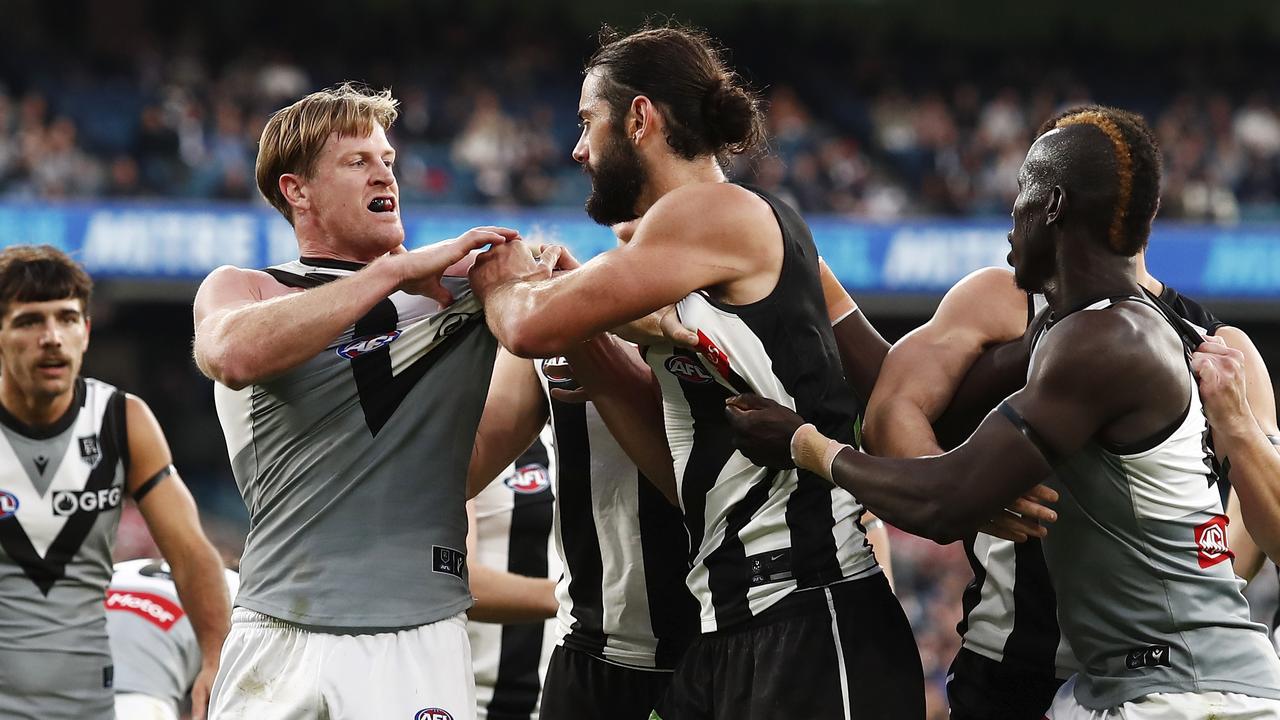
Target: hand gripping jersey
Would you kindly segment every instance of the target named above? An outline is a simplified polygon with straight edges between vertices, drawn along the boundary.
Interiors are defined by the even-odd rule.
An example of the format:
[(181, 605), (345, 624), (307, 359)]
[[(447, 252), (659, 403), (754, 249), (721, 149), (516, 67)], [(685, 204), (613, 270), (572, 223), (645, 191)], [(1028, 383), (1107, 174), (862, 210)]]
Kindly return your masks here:
[(671, 671), (697, 630), (697, 604), (684, 583), (689, 571), (689, 541), (678, 509), (670, 504), (656, 487), (643, 477), (611, 434), (593, 403), (565, 403), (550, 396), (551, 388), (572, 389), (579, 387), (563, 357), (534, 361), (549, 407), (555, 442), (555, 545), (565, 568), (556, 589), (559, 606), (556, 622), (560, 645), (625, 667)]
[[(1280, 664), (1261, 625), (1251, 622), (1241, 590), (1244, 583), (1233, 574), (1227, 540), (1227, 522), (1216, 488), (1211, 455), (1206, 445), (1208, 430), (1195, 380), (1188, 365), (1186, 378), (1189, 400), (1186, 412), (1166, 429), (1145, 441), (1121, 447), (1094, 441), (1056, 464), (1050, 484), (1062, 497), (1054, 507), (1060, 517), (1043, 543), (1045, 558), (1056, 591), (1059, 623), (1082, 667), (1075, 689), (1075, 698), (1083, 707), (1098, 709), (1114, 707), (1152, 693), (1227, 692), (1280, 700)], [(1139, 302), (1162, 312), (1143, 297), (1100, 300), (1078, 312), (1105, 312), (1117, 302)], [(1040, 340), (1057, 325), (1053, 319), (1037, 334), (1030, 364), (1035, 367)]]
[[(91, 705), (70, 693), (72, 683), (104, 690), (109, 708), (111, 672), (102, 596), (111, 576), (111, 553), (119, 518), (128, 460), (124, 392), (94, 379), (77, 379), (71, 408), (52, 428), (29, 428), (0, 407), (0, 667), (0, 717), (70, 717)], [(70, 678), (72, 657), (80, 665), (94, 665), (92, 677)], [(45, 681), (60, 685), (61, 699), (48, 696)]]
[[(471, 605), (465, 569), (465, 477), (497, 347), (483, 320), (481, 305), (461, 280), (445, 279), (456, 300), (445, 309), (429, 298), (398, 292), (383, 300), (312, 359), (278, 377), (237, 391), (215, 385), (215, 398), (236, 480), (251, 518), (241, 568), (241, 588), (234, 604), (310, 629), (366, 633), (421, 625), (454, 616)], [(297, 287), (313, 287), (356, 272), (359, 264), (306, 258), (267, 270), (280, 282)]]
[(691, 293), (676, 305), (683, 325), (700, 330), (699, 352), (666, 346), (650, 348), (646, 356), (662, 388), (667, 438), (672, 452), (681, 503), (693, 550), (688, 585), (700, 602), (703, 633), (725, 628), (748, 620), (796, 590), (817, 587), (879, 571), (859, 521), (863, 508), (851, 494), (806, 471), (756, 467), (735, 449), (724, 413), (725, 398), (752, 391), (794, 410), (828, 436), (846, 444), (854, 444), (854, 424), (862, 409), (846, 384), (819, 281), (816, 249), (805, 222), (794, 210), (772, 196), (755, 191), (772, 206), (782, 232), (784, 248), (783, 266), (776, 286), (769, 296), (750, 305), (734, 306), (715, 301), (704, 292)]
[[(177, 711), (179, 704), (189, 691), (201, 667), (202, 655), (194, 630), (182, 606), (167, 563), (154, 559), (137, 559), (116, 564), (105, 601), (110, 647), (115, 669), (115, 690), (121, 693), (138, 693), (166, 701)], [(225, 579), (232, 597), (238, 586), (239, 574), (225, 569)]]

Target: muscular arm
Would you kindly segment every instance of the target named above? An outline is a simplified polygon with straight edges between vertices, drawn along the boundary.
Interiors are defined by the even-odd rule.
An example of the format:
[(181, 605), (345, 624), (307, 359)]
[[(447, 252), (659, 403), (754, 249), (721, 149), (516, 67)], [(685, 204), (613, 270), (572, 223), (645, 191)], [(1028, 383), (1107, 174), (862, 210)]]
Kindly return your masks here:
[(202, 666), (192, 690), (193, 710), (196, 718), (204, 718), (213, 679), (216, 674), (222, 645), (229, 628), (230, 602), (220, 557), (202, 530), (195, 502), (175, 471), (146, 488), (146, 484), (171, 465), (172, 457), (163, 433), (147, 405), (131, 394), (127, 399), (126, 413), (130, 464), (126, 485), (130, 494), (136, 495), (140, 488), (146, 492), (138, 501), (138, 506), (159, 549), (170, 566), (179, 598), (190, 620), (202, 653)]
[(488, 394), (483, 412), (477, 431), (467, 478), (467, 499), (475, 497), (501, 472), (532, 444), (547, 421), (547, 408), (533, 363), (529, 360), (515, 357), (501, 347), (496, 357)]
[(576, 270), (549, 278), (532, 270), (516, 242), (481, 255), (471, 273), (472, 285), (485, 301), (489, 326), (505, 347), (521, 357), (544, 357), (561, 355), (573, 345), (680, 300), (697, 289), (742, 285), (767, 274), (772, 266), (774, 280), (780, 270), (782, 247), (772, 212), (767, 203), (745, 189), (725, 183), (704, 183), (682, 187), (667, 194), (648, 210), (630, 242), (602, 254)]
[[(468, 563), (470, 589), (475, 601), (467, 616), (471, 621), (502, 624), (538, 622), (555, 616), (558, 609), (558, 602), (555, 597), (555, 582), (550, 579), (525, 576), (494, 568), (478, 563)], [(467, 541), (468, 557), (475, 557), (477, 522), (474, 502), (468, 501), (467, 506), (469, 525)]]
[(870, 450), (881, 455), (893, 457), (914, 457), (939, 454), (943, 451), (934, 434), (932, 423), (940, 417), (966, 374), (985, 348), (1021, 337), (1026, 328), (1026, 295), (1015, 287), (1010, 271), (987, 267), (969, 275), (949, 291), (928, 323), (905, 336), (889, 350), (871, 397), (864, 426), (864, 440)]
[(476, 228), (459, 237), (410, 252), (383, 256), (353, 275), (300, 293), (282, 286), (265, 273), (224, 266), (211, 273), (200, 286), (194, 302), (194, 354), (197, 365), (206, 376), (235, 390), (284, 373), (322, 351), (333, 339), (396, 289), (427, 295), (447, 305), (451, 296), (440, 284), (440, 277), (449, 267), (465, 259), (471, 251), (486, 244), (504, 242), (516, 232), (500, 228)]
[(1201, 364), (1201, 393), (1213, 432), (1215, 451), (1230, 464), (1230, 477), (1233, 489), (1238, 496), (1242, 527), (1232, 527), (1234, 535), (1246, 530), (1251, 541), (1270, 558), (1280, 558), (1280, 454), (1267, 436), (1280, 436), (1277, 428), (1274, 395), (1268, 371), (1256, 348), (1245, 333), (1233, 327), (1221, 327), (1216, 334), (1237, 354), (1231, 356), (1236, 362), (1220, 379), (1239, 381), (1231, 394), (1212, 378), (1207, 377)]
[(610, 432), (645, 477), (658, 488), (673, 506), (679, 504), (673, 463), (665, 432), (660, 390), (651, 370), (634, 349), (611, 336), (602, 335), (574, 347), (566, 356), (577, 380), (587, 392)]

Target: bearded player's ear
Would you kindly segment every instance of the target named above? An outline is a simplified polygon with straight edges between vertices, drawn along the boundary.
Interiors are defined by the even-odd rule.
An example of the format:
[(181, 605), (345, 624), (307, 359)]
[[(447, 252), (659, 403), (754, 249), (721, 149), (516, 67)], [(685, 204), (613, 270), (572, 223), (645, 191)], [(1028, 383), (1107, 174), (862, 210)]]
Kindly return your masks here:
[(628, 114), (628, 124), (626, 130), (626, 134), (633, 142), (638, 143), (645, 137), (653, 132), (657, 113), (655, 104), (646, 96), (638, 94), (632, 101)]

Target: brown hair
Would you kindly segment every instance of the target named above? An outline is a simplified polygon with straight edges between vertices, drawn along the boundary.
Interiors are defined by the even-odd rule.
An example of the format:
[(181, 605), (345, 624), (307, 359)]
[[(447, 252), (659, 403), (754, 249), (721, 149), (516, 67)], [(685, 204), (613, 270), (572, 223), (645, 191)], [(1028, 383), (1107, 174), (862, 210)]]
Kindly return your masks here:
[(86, 314), (93, 283), (83, 268), (62, 251), (48, 245), (17, 245), (0, 250), (0, 321), (7, 313), (10, 304), (16, 302), (39, 302), (72, 298), (79, 300)]
[(311, 177), (317, 160), (330, 135), (336, 132), (341, 137), (362, 137), (372, 133), (374, 121), (388, 130), (398, 116), (398, 102), (388, 89), (377, 92), (350, 82), (313, 93), (275, 113), (268, 121), (261, 136), (255, 170), (257, 185), (262, 196), (293, 224), (292, 209), (279, 189), (279, 178), (288, 172), (307, 178)]
[(721, 49), (703, 31), (670, 24), (662, 27), (645, 27), (625, 37), (606, 25), (599, 34), (600, 47), (587, 62), (584, 73), (600, 67), (604, 72), (603, 96), (610, 106), (615, 121), (625, 114), (635, 96), (644, 95), (660, 106), (667, 116), (666, 142), (686, 160), (709, 154), (719, 156), (742, 153), (759, 145), (765, 137), (763, 117), (758, 98), (727, 65)]

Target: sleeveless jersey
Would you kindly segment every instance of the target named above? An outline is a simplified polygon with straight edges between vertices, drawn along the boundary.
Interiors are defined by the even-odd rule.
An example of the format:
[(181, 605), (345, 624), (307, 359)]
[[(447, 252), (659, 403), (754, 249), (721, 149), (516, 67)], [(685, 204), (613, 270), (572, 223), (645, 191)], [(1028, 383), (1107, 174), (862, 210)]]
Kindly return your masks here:
[[(1056, 464), (1050, 485), (1062, 495), (1055, 507), (1060, 517), (1043, 543), (1045, 559), (1057, 590), (1059, 623), (1082, 667), (1074, 694), (1079, 704), (1092, 709), (1111, 708), (1149, 694), (1221, 691), (1280, 700), (1280, 664), (1261, 625), (1249, 621), (1249, 609), (1241, 593), (1244, 583), (1233, 574), (1227, 542), (1227, 523), (1217, 491), (1207, 439), (1208, 430), (1194, 377), (1188, 365), (1186, 380), (1189, 402), (1182, 417), (1146, 441), (1115, 447), (1096, 440)], [(1144, 297), (1100, 300), (1078, 312), (1105, 312), (1117, 302), (1137, 302), (1164, 313)], [(1056, 326), (1053, 319), (1035, 336), (1031, 360), (1032, 372), (1038, 359), (1039, 341)]]
[[(980, 533), (965, 542), (965, 550), (976, 579), (966, 588), (963, 600), (964, 617), (957, 628), (964, 647), (985, 657), (1044, 675), (1065, 679), (1080, 669), (1068, 643), (1059, 630), (1054, 593), (1039, 538), (1017, 543)], [(1166, 285), (1159, 296), (1160, 300), (1204, 335), (1212, 335), (1224, 324), (1203, 306)], [(1043, 294), (1029, 294), (1027, 324), (1031, 328), (1033, 320), (1047, 305)]]
[[(541, 438), (473, 499), (475, 511), (475, 552), (470, 561), (496, 569), (531, 577), (558, 579), (561, 573), (559, 559), (551, 548), (553, 504), (548, 453)], [(523, 720), (537, 718), (541, 688), (551, 651), (555, 644), (554, 625), (548, 621), (505, 625), (468, 621), (467, 630), (471, 644), (479, 719)]]
[(100, 659), (88, 684), (110, 689), (111, 665), (102, 599), (111, 577), (111, 558), (129, 460), (124, 392), (94, 379), (77, 379), (72, 404), (62, 418), (50, 428), (31, 429), (0, 406), (0, 651), (7, 662), (21, 663), (26, 673), (0, 674), (8, 678), (0, 695), (0, 717), (73, 717), (86, 699), (64, 694), (58, 699), (33, 686), (24, 693), (21, 677), (48, 679), (66, 671), (68, 656)]
[[(465, 570), (465, 476), (496, 353), (496, 341), (485, 326), (480, 305), (462, 280), (445, 278), (457, 301), (445, 309), (429, 298), (397, 292), (377, 304), (313, 358), (275, 378), (236, 391), (215, 384), (215, 398), (235, 477), (250, 516), (236, 605), (311, 629), (367, 633), (417, 626), (456, 615), (471, 605)], [(305, 259), (268, 269), (282, 284), (310, 288), (356, 272), (361, 266), (347, 262)]]
[[(115, 669), (115, 690), (120, 693), (138, 693), (169, 702), (175, 710), (189, 691), (201, 667), (202, 656), (196, 635), (181, 603), (167, 563), (156, 559), (136, 559), (116, 564), (105, 602), (110, 647)], [(224, 570), (229, 592), (234, 596), (240, 578), (234, 571)]]
[(879, 571), (859, 520), (864, 509), (849, 493), (806, 471), (756, 467), (735, 449), (724, 411), (724, 400), (739, 393), (754, 392), (794, 410), (828, 436), (848, 445), (854, 443), (854, 423), (863, 410), (845, 381), (820, 285), (816, 247), (801, 216), (777, 198), (756, 190), (771, 206), (781, 229), (784, 254), (777, 285), (765, 299), (738, 307), (716, 301), (703, 291), (691, 293), (676, 305), (684, 326), (698, 329), (701, 343), (698, 353), (668, 345), (649, 348), (646, 357), (661, 385), (667, 438), (672, 452), (681, 505), (693, 549), (688, 585), (699, 600), (702, 632), (711, 632), (747, 621), (798, 589), (808, 589)]
[(679, 509), (670, 504), (657, 488), (643, 477), (609, 431), (593, 404), (564, 403), (549, 396), (551, 388), (576, 389), (578, 385), (563, 358), (533, 361), (549, 406), (557, 463), (553, 474), (556, 496), (555, 545), (565, 569), (556, 589), (559, 607), (556, 623), (559, 644), (603, 660), (632, 668), (671, 671), (688, 643), (697, 632), (697, 604), (685, 584), (689, 569), (689, 543)]

